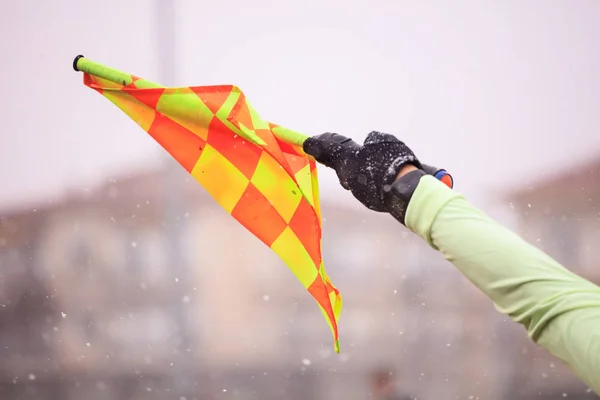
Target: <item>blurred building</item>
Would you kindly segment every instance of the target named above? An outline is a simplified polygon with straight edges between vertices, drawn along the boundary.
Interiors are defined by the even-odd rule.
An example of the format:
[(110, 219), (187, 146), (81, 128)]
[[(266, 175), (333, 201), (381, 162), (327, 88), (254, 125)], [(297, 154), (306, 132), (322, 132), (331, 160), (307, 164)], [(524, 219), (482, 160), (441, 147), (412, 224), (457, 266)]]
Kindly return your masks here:
[[(315, 302), (275, 254), (228, 215), (182, 170), (175, 174), (179, 188), (179, 208), (168, 213), (165, 185), (174, 175), (161, 169), (116, 178), (97, 188), (70, 194), (59, 202), (44, 202), (35, 208), (6, 210), (0, 213), (0, 399), (228, 399), (370, 399), (370, 372), (389, 366), (401, 388), (422, 398), (499, 398), (497, 362), (500, 352), (495, 335), (498, 317), (490, 302), (436, 253), (385, 214), (371, 213), (358, 204), (347, 206), (323, 202), (324, 227), (323, 244), (327, 272), (345, 299), (340, 325), (342, 354), (334, 354), (330, 331)], [(182, 241), (171, 246), (174, 229), (180, 232)], [(171, 257), (174, 250), (178, 255), (176, 264)]]
[[(519, 219), (519, 232), (523, 238), (541, 249), (572, 271), (600, 285), (600, 193), (600, 157), (544, 179), (510, 193), (508, 197)], [(544, 350), (530, 342), (522, 329), (513, 334), (512, 348), (517, 350), (512, 355), (511, 360), (513, 371), (510, 381), (511, 395), (539, 399), (568, 397), (569, 398), (597, 398), (561, 363)]]

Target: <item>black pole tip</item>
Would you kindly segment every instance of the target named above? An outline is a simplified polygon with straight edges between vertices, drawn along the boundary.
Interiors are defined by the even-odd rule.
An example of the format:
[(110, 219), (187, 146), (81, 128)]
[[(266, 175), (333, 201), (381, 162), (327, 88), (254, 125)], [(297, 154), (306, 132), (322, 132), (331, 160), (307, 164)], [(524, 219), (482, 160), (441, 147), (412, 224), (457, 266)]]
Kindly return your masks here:
[(78, 60), (85, 57), (83, 55), (80, 55), (76, 56), (73, 62), (73, 69), (78, 72), (79, 70), (77, 66)]

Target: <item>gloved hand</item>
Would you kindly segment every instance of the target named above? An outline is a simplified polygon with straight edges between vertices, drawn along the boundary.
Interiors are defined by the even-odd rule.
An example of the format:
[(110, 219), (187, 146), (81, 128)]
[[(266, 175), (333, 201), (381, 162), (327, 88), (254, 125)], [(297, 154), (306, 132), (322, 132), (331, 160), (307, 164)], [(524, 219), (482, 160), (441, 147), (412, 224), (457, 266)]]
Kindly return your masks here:
[(368, 208), (375, 211), (384, 212), (390, 211), (386, 203), (386, 197), (401, 168), (408, 164), (412, 164), (424, 173), (434, 175), (452, 188), (452, 179), (445, 171), (422, 164), (409, 147), (392, 135), (375, 131), (369, 133), (362, 146), (358, 144), (351, 139), (336, 133), (326, 133), (307, 139), (303, 146), (305, 152), (313, 157), (319, 162), (335, 170), (341, 184), (345, 189), (350, 190), (357, 199)]

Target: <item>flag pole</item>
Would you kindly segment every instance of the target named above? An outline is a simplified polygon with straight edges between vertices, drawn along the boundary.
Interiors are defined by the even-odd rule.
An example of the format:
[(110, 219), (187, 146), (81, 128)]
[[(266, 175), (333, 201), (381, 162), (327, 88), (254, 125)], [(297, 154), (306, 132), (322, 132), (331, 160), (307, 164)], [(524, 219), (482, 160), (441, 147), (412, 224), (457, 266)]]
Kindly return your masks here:
[[(75, 71), (82, 72), (101, 78), (120, 85), (127, 86), (132, 83), (132, 75), (118, 70), (93, 61), (86, 58), (82, 55), (77, 55), (73, 62), (73, 67)], [(274, 129), (273, 133), (280, 141), (297, 146), (301, 148), (304, 142), (309, 136), (304, 134), (287, 129)], [(135, 82), (135, 88), (165, 88), (165, 86), (144, 79), (140, 79)], [(247, 138), (258, 145), (264, 144), (260, 138), (253, 139), (252, 137)]]

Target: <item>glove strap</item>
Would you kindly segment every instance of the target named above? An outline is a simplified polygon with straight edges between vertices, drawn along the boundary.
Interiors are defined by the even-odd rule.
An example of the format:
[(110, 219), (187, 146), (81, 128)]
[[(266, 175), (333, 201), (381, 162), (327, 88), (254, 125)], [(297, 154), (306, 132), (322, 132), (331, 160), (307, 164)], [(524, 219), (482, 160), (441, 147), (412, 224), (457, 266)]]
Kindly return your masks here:
[(405, 225), (405, 217), (409, 202), (422, 176), (427, 175), (425, 171), (419, 169), (410, 172), (398, 179), (384, 191), (385, 193), (385, 204), (388, 211), (394, 218), (404, 225)]
[(384, 199), (387, 210), (396, 220), (405, 225), (405, 218), (407, 209), (412, 196), (418, 185), (422, 176), (427, 175), (432, 175), (450, 188), (453, 189), (453, 179), (451, 175), (444, 170), (433, 169), (428, 172), (427, 168), (433, 168), (425, 166), (424, 170), (419, 169), (412, 171), (398, 179), (391, 185), (384, 189)]

